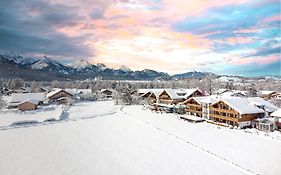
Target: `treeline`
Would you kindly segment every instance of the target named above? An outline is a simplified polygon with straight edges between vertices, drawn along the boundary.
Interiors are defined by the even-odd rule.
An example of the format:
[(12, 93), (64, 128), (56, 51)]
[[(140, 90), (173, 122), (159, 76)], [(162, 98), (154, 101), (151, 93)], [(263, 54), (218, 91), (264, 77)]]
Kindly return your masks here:
[(54, 88), (67, 88), (88, 89), (92, 89), (93, 91), (97, 91), (101, 89), (114, 89), (121, 92), (127, 89), (133, 90), (143, 88), (198, 88), (206, 93), (211, 94), (216, 90), (222, 88), (233, 90), (233, 89), (237, 90), (252, 91), (266, 90), (281, 91), (281, 80), (269, 79), (261, 81), (259, 80), (250, 80), (238, 83), (232, 82), (233, 81), (225, 82), (219, 82), (215, 79), (211, 77), (207, 77), (202, 79), (194, 79), (192, 78), (183, 80), (157, 81), (129, 81), (107, 80), (95, 80), (73, 81), (53, 81), (49, 82), (45, 81), (25, 81), (21, 79), (0, 79), (0, 89), (6, 88), (14, 90), (23, 87), (29, 87), (33, 90), (43, 87), (51, 89)]

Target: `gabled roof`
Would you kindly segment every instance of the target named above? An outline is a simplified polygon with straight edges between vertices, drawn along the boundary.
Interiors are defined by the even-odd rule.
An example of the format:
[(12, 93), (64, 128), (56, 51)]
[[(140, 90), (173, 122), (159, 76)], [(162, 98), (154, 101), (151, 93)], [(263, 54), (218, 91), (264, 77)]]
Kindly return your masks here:
[(192, 99), (193, 99), (198, 103), (200, 104), (205, 103), (210, 104), (215, 102), (219, 100), (220, 99), (222, 99), (218, 96), (212, 95), (213, 96), (208, 96), (196, 97), (192, 97), (188, 99), (184, 102), (182, 103), (185, 103)]
[(67, 93), (72, 96), (73, 94), (70, 93), (62, 89), (58, 88), (54, 88), (51, 92), (49, 92), (46, 96), (49, 98), (62, 91), (63, 91)]
[(213, 105), (221, 101), (225, 103), (232, 108), (241, 114), (248, 114), (261, 113), (265, 112), (261, 109), (260, 109), (249, 102), (246, 98), (234, 97), (228, 97), (226, 98), (222, 98), (211, 104), (212, 105)]
[(263, 90), (265, 91), (260, 91), (260, 94), (263, 95), (268, 95), (273, 93), (277, 93), (275, 91), (271, 91)]
[(26, 103), (26, 102), (31, 103), (35, 105), (36, 105), (40, 102), (36, 100), (27, 100), (25, 101), (24, 101), (18, 104), (18, 105)]
[(170, 97), (172, 99), (186, 99), (195, 92), (197, 91), (202, 92), (198, 89), (164, 89), (161, 93), (165, 92), (163, 91), (167, 92), (167, 93)]
[(76, 95), (81, 93), (84, 94), (91, 94), (92, 93), (92, 89), (65, 89), (65, 91), (71, 94)]
[(36, 101), (44, 101), (46, 100), (46, 96), (45, 93), (16, 93), (11, 95), (10, 103), (20, 103), (27, 100)]

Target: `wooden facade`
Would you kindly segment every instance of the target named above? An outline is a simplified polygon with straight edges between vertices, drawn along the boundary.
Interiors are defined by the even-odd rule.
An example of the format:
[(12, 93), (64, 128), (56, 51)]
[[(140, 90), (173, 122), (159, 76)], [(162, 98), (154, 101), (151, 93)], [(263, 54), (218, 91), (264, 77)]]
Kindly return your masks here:
[(185, 98), (188, 99), (191, 97), (194, 97), (203, 96), (203, 93), (197, 89), (197, 90), (192, 93), (192, 94)]
[(210, 119), (215, 121), (229, 124), (233, 125), (238, 126), (238, 123), (241, 122), (251, 121), (256, 119), (262, 116), (264, 114), (260, 113), (245, 114), (241, 114), (237, 111), (232, 108), (224, 102), (222, 101), (220, 101), (214, 104), (209, 107), (210, 113), (209, 115)]
[(147, 99), (149, 105), (152, 105), (157, 102), (157, 96), (153, 93), (151, 93)]
[(36, 110), (37, 109), (37, 105), (33, 103), (27, 101), (22, 103), (21, 103), (16, 107), (20, 110), (23, 111)]
[(68, 98), (72, 98), (73, 96), (73, 95), (63, 90), (62, 90), (57, 93), (49, 97), (49, 100), (53, 102), (58, 100), (59, 99), (63, 97)]
[(167, 104), (171, 105), (173, 104), (177, 104), (181, 102), (184, 102), (185, 100), (184, 98), (180, 98), (174, 99), (164, 90), (159, 96), (159, 103)]
[(186, 106), (186, 113), (192, 115), (199, 116), (197, 117), (202, 117), (202, 108), (201, 104), (200, 104), (195, 100), (192, 98), (190, 99), (184, 102), (186, 103), (184, 103)]
[(102, 90), (101, 93), (107, 97), (105, 98), (112, 98), (113, 92), (111, 90), (105, 89), (106, 90)]

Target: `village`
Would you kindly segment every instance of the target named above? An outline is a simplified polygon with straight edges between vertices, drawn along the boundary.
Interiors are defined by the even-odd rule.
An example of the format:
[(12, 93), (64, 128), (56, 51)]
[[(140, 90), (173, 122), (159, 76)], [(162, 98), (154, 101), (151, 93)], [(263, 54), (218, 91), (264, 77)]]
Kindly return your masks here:
[(273, 91), (259, 91), (256, 96), (250, 95), (245, 91), (222, 89), (218, 89), (210, 95), (197, 88), (189, 89), (185, 89), (181, 88), (177, 89), (166, 88), (158, 89), (137, 89), (124, 92), (119, 92), (113, 89), (102, 89), (94, 92), (90, 89), (53, 88), (53, 89), (40, 87), (33, 92), (27, 87), (23, 87), (16, 90), (11, 90), (7, 88), (2, 88), (3, 98), (7, 104), (2, 111), (2, 116), (7, 116), (12, 113), (16, 113), (20, 116), (21, 112), (27, 116), (24, 121), (22, 117), (15, 117), (14, 120), (10, 119), (11, 123), (5, 123), (11, 125), (19, 125), (17, 126), (39, 123), (34, 117), (28, 118), (27, 114), (31, 112), (33, 116), (38, 111), (50, 111), (50, 109), (57, 110), (58, 106), (60, 107), (60, 114), (53, 117), (44, 118), (41, 122), (53, 122), (63, 120), (66, 118), (64, 114), (74, 104), (83, 102), (112, 101), (117, 105), (141, 105), (145, 108), (157, 113), (174, 113), (181, 119), (194, 123), (205, 122), (216, 125), (225, 127), (242, 129), (245, 128), (255, 128), (262, 131), (270, 132), (281, 129), (281, 109), (266, 100), (272, 99), (281, 100), (281, 93)]

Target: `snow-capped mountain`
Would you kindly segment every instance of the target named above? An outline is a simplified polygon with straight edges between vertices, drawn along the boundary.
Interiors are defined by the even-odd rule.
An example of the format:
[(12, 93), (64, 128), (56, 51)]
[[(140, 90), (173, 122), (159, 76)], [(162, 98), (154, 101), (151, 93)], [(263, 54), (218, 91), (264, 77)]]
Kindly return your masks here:
[[(105, 79), (113, 79), (136, 80), (151, 80), (164, 77), (166, 79), (170, 77), (167, 73), (159, 72), (152, 70), (147, 69), (140, 71), (133, 71), (126, 66), (122, 66), (116, 70), (108, 67), (102, 63), (95, 64), (89, 64), (87, 60), (80, 60), (76, 62), (69, 65), (64, 65), (52, 59), (45, 56), (42, 58), (24, 58), (20, 56), (15, 57), (6, 55), (0, 55), (0, 60), (2, 65), (6, 65), (7, 66), (1, 66), (0, 74), (4, 78), (14, 78), (19, 77), (28, 79), (33, 80), (39, 80), (74, 79), (85, 79), (89, 78), (102, 77)], [(23, 76), (16, 74), (21, 72), (25, 72)], [(28, 77), (28, 72), (33, 75)], [(16, 69), (17, 73), (14, 73)]]
[(80, 60), (79, 60), (75, 62), (68, 65), (69, 67), (73, 67), (72, 68), (81, 70), (87, 68), (87, 67), (91, 67), (91, 65), (86, 59), (82, 59)]
[(172, 76), (172, 77), (176, 79), (189, 78), (203, 78), (207, 76), (216, 76), (216, 75), (210, 72), (204, 72), (193, 70), (192, 71), (180, 74), (176, 74)]
[(97, 67), (102, 71), (106, 70), (107, 68), (105, 64), (101, 63), (97, 63), (96, 67)]
[(134, 72), (132, 70), (124, 65), (122, 65), (118, 70), (125, 72)]

